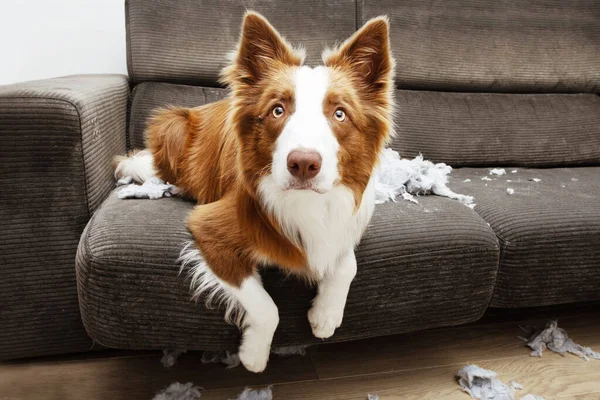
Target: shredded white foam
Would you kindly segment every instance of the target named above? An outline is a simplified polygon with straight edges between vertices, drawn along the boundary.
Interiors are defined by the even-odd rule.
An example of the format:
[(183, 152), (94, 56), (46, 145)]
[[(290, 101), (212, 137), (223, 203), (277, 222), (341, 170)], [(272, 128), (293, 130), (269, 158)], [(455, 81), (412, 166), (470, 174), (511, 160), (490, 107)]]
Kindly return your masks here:
[(418, 202), (413, 195), (419, 195), (432, 194), (457, 200), (465, 204), (473, 203), (473, 197), (456, 193), (447, 187), (448, 177), (453, 168), (443, 163), (435, 164), (425, 159), (420, 155), (411, 160), (401, 158), (397, 151), (387, 148), (382, 151), (380, 158), (380, 162), (374, 173), (376, 204), (380, 204), (389, 201), (395, 201), (396, 197), (400, 195), (406, 200), (416, 203)]

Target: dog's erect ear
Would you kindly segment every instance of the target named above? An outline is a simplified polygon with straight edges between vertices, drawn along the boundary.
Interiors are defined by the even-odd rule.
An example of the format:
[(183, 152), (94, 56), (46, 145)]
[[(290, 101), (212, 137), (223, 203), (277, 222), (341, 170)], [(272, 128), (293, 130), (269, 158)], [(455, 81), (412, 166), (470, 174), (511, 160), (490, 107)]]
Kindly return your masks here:
[(304, 55), (302, 51), (294, 49), (275, 29), (262, 15), (249, 10), (244, 17), (241, 35), (237, 50), (234, 56), (232, 65), (223, 71), (223, 82), (231, 84), (239, 83), (248, 84), (254, 84), (264, 78), (268, 72), (286, 65), (290, 66), (301, 65)]
[(370, 20), (347, 40), (335, 49), (323, 52), (323, 60), (326, 66), (343, 68), (348, 69), (365, 85), (365, 89), (378, 91), (382, 89), (389, 89), (393, 77), (394, 61), (391, 54), (389, 39), (389, 25), (387, 17), (378, 17)]

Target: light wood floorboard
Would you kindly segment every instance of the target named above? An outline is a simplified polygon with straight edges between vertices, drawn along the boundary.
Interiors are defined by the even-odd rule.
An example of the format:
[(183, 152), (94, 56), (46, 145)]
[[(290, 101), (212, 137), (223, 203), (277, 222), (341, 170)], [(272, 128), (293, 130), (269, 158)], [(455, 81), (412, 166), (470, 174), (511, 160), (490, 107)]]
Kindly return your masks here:
[[(279, 357), (273, 356), (266, 372), (259, 375), (249, 373), (241, 367), (227, 371), (222, 365), (201, 365), (199, 352), (183, 355), (175, 367), (167, 369), (160, 365), (160, 352), (102, 352), (84, 356), (64, 356), (0, 363), (0, 400), (58, 399), (63, 400), (150, 400), (154, 394), (174, 381), (193, 382), (205, 389), (200, 400), (224, 400), (234, 398), (245, 386), (260, 387), (273, 384), (274, 400), (365, 400), (368, 393), (380, 395), (380, 400), (397, 399), (447, 399), (468, 400), (469, 396), (460, 391), (454, 377), (457, 370), (469, 362), (497, 371), (502, 381), (518, 380), (525, 388), (517, 397), (530, 393), (542, 395), (547, 399), (600, 400), (600, 361), (594, 360), (587, 362), (571, 355), (565, 357), (546, 351), (542, 358), (532, 358), (523, 343), (515, 337), (520, 334), (516, 321), (487, 322), (483, 324), (449, 328), (336, 344), (327, 344), (310, 348), (308, 356)], [(600, 350), (600, 314), (589, 313), (572, 316), (561, 316), (559, 322), (576, 342)], [(533, 320), (528, 323), (542, 324), (544, 320)]]

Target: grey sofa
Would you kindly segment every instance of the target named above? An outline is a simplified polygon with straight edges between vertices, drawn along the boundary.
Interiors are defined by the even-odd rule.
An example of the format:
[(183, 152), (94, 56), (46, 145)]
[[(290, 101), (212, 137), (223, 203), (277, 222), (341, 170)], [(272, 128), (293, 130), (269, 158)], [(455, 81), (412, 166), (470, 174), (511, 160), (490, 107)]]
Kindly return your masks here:
[[(344, 322), (331, 342), (467, 323), (478, 320), (488, 307), (528, 307), (600, 300), (600, 97), (600, 3), (594, 1), (537, 0), (525, 2), (502, 0), (436, 2), (425, 0), (349, 0), (288, 2), (256, 0), (250, 6), (265, 15), (290, 41), (308, 46), (307, 64), (318, 64), (321, 49), (347, 37), (368, 18), (382, 14), (390, 16), (393, 52), (397, 61), (397, 138), (391, 146), (407, 158), (422, 153), (426, 158), (455, 166), (450, 185), (455, 191), (475, 196), (477, 206), (473, 210), (457, 202), (434, 196), (419, 197), (419, 205), (404, 201), (380, 205), (357, 252), (359, 271), (350, 291)], [(77, 76), (0, 87), (0, 178), (3, 188), (0, 198), (0, 359), (89, 350), (99, 345), (129, 349), (235, 349), (240, 332), (222, 321), (222, 311), (189, 302), (188, 283), (175, 264), (182, 243), (189, 237), (182, 223), (193, 204), (174, 197), (155, 201), (116, 199), (110, 157), (144, 145), (144, 123), (153, 107), (166, 104), (196, 106), (220, 99), (228, 93), (218, 83), (218, 72), (226, 63), (225, 54), (234, 48), (246, 2), (179, 0), (132, 0), (126, 1), (128, 76)], [(281, 321), (274, 340), (275, 346), (316, 343), (305, 316), (315, 291), (271, 268), (263, 273), (265, 285), (279, 307)], [(509, 174), (482, 180), (491, 167), (504, 167)]]

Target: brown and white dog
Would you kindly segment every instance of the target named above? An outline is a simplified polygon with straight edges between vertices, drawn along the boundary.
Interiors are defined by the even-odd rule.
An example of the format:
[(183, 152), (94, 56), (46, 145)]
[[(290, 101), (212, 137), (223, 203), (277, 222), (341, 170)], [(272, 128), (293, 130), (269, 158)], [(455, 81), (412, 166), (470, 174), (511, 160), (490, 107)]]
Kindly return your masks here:
[(258, 270), (261, 266), (274, 265), (318, 284), (318, 293), (308, 314), (313, 333), (317, 338), (329, 338), (342, 322), (346, 298), (357, 268), (354, 250), (367, 226), (374, 210), (373, 172), (381, 152), (392, 133), (393, 60), (390, 53), (387, 18), (373, 18), (339, 47), (323, 52), (323, 66), (312, 68), (303, 65), (303, 52), (290, 46), (262, 15), (249, 11), (244, 17), (241, 36), (232, 64), (223, 70), (222, 80), (231, 90), (230, 98), (197, 108), (170, 108), (159, 110), (150, 121), (147, 131), (147, 149), (122, 161), (117, 173), (132, 176), (140, 183), (154, 175), (177, 186), (183, 195), (195, 199), (198, 204), (188, 218), (187, 227), (195, 240), (182, 253), (181, 262), (190, 268), (194, 296), (223, 300), (227, 305), (226, 317), (244, 330), (239, 352), (240, 360), (249, 371), (262, 372), (268, 361), (272, 339), (279, 322), (278, 308), (263, 287)]

